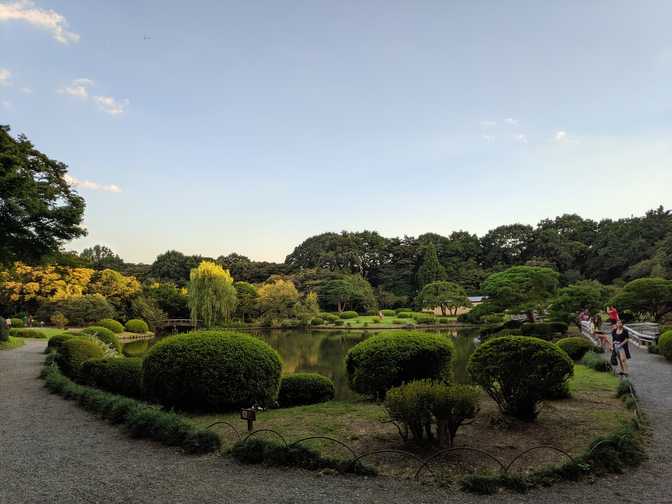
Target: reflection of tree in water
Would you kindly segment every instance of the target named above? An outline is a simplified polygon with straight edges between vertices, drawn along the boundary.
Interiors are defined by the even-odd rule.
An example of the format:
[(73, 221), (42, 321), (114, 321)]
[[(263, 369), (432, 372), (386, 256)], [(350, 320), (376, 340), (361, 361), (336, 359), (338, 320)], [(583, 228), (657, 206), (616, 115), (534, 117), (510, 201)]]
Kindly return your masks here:
[(476, 347), (476, 339), (479, 333), (478, 330), (462, 330), (453, 339), (453, 343), (454, 349), (452, 359), (451, 358), (454, 378), (457, 383), (464, 384), (468, 384), (472, 383), (469, 375), (467, 371), (468, 362), (471, 355), (474, 351)]
[(313, 332), (297, 330), (267, 330), (254, 335), (262, 339), (276, 350), (281, 356), (283, 360), (283, 373), (288, 374), (306, 370), (308, 368), (317, 365), (319, 357), (318, 349), (321, 340), (325, 335), (318, 332)]

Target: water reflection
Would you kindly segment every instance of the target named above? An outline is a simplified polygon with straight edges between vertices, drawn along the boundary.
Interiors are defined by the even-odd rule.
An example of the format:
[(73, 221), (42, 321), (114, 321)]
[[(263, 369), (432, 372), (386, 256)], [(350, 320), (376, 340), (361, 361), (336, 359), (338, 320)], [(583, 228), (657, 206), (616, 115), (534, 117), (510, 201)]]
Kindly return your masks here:
[[(276, 349), (283, 359), (283, 373), (308, 372), (316, 372), (331, 378), (335, 383), (337, 399), (354, 399), (357, 395), (349, 389), (344, 361), (346, 353), (356, 344), (378, 332), (375, 331), (309, 331), (294, 329), (290, 330), (277, 330), (251, 331), (251, 334), (263, 340)], [(466, 369), (468, 360), (476, 345), (475, 340), (477, 332), (461, 329), (453, 330), (427, 331), (438, 333), (452, 340), (454, 345), (453, 370), (455, 381), (459, 383), (469, 383)], [(158, 339), (153, 340), (135, 341), (124, 344), (124, 353), (129, 356), (142, 356)]]

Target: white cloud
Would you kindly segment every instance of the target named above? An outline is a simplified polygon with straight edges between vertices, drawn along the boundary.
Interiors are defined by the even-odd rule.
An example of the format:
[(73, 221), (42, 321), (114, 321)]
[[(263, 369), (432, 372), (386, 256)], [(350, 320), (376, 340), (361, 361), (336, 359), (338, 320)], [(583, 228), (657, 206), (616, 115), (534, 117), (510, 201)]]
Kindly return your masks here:
[(72, 81), (70, 85), (62, 87), (58, 91), (59, 93), (68, 95), (80, 98), (85, 100), (88, 99), (89, 94), (88, 93), (89, 88), (94, 85), (94, 81), (90, 79), (84, 78), (79, 78)]
[(95, 96), (94, 99), (98, 105), (100, 109), (107, 113), (111, 115), (118, 115), (123, 113), (126, 109), (130, 103), (128, 99), (123, 99), (119, 100), (109, 96)]
[(517, 126), (519, 125), (519, 121), (517, 119), (511, 118), (507, 118), (503, 121), (506, 123), (513, 126)]
[(513, 137), (516, 142), (523, 144), (527, 144), (528, 142), (527, 136), (525, 134), (519, 133), (521, 134), (517, 134)]
[(11, 73), (8, 69), (4, 68), (0, 68), (0, 85), (9, 85), (10, 83)]
[(562, 130), (560, 130), (555, 133), (554, 138), (556, 142), (564, 142), (566, 139), (567, 141), (567, 132)]
[(0, 22), (5, 21), (24, 21), (37, 28), (48, 31), (54, 39), (63, 44), (75, 43), (79, 41), (80, 37), (78, 34), (71, 32), (66, 29), (68, 25), (66, 18), (62, 15), (50, 9), (43, 9), (36, 7), (34, 2), (30, 0), (17, 0), (10, 3), (0, 3)]
[(496, 126), (496, 121), (490, 120), (484, 120), (480, 122), (480, 126), (483, 128), (488, 128)]
[(66, 174), (64, 178), (68, 184), (76, 188), (89, 189), (96, 191), (102, 191), (107, 192), (118, 193), (122, 192), (120, 187), (114, 184), (105, 185), (95, 182), (87, 180), (81, 180), (74, 177), (68, 174)]

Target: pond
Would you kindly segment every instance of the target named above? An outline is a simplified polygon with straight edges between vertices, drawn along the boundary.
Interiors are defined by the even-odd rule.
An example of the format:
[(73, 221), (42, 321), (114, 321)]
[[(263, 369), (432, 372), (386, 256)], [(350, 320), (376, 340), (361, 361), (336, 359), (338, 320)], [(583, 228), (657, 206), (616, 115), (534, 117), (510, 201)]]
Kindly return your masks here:
[[(290, 330), (277, 330), (251, 331), (251, 334), (265, 341), (279, 353), (283, 360), (283, 373), (312, 372), (323, 374), (334, 381), (336, 389), (336, 399), (352, 399), (358, 395), (349, 390), (344, 360), (347, 351), (356, 344), (377, 333), (377, 331), (310, 331), (294, 329)], [(468, 383), (468, 376), (466, 370), (468, 359), (475, 347), (479, 329), (427, 330), (440, 334), (453, 341), (454, 353), (452, 360), (455, 379), (458, 383)], [(128, 355), (141, 355), (160, 339), (128, 342), (124, 346), (124, 353)]]

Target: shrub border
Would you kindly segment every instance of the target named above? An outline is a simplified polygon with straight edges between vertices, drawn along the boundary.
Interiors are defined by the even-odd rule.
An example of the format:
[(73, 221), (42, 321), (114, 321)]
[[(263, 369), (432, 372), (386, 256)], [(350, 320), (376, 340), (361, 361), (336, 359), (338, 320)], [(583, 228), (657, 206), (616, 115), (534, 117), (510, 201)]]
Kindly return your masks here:
[(124, 396), (112, 394), (98, 389), (77, 384), (63, 375), (53, 361), (48, 357), (40, 377), (45, 380), (45, 385), (52, 393), (61, 395), (65, 399), (76, 401), (83, 409), (95, 413), (111, 423), (123, 425), (131, 437), (153, 439), (167, 446), (178, 446), (188, 453), (195, 454), (211, 453), (220, 450), (221, 440), (216, 433), (198, 427), (176, 413), (164, 411), (157, 407)]

